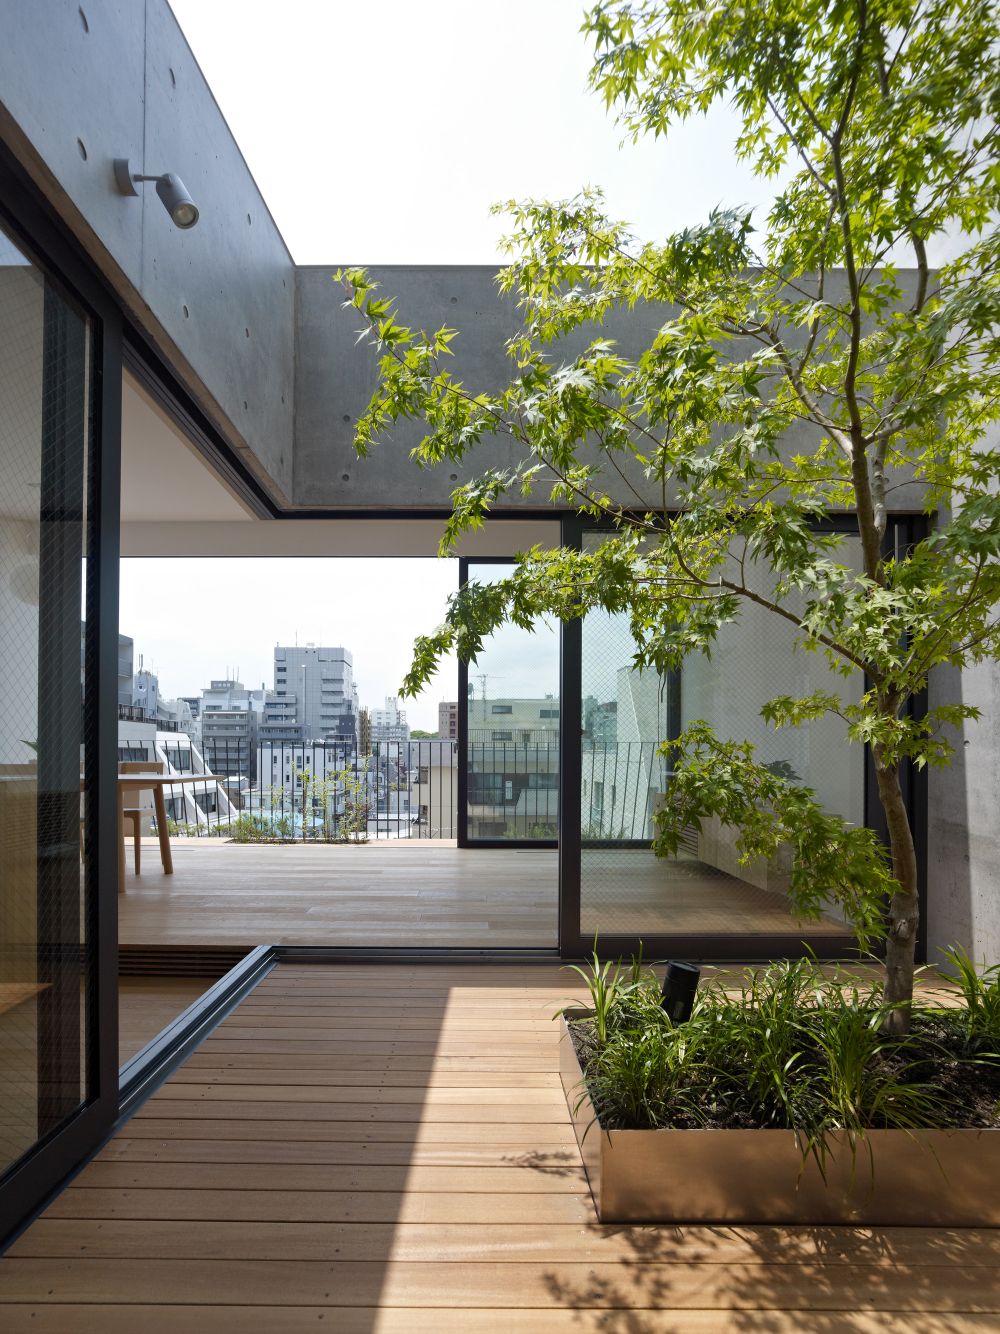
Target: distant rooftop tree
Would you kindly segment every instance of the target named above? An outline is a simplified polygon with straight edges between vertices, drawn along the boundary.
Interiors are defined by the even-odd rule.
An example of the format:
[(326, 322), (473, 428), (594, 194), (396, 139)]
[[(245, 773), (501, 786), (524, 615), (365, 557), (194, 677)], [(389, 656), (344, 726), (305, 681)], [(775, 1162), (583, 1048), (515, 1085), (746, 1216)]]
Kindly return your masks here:
[[(750, 604), (796, 627), (798, 650), (824, 653), (833, 672), (864, 674), (859, 700), (846, 706), (836, 690), (771, 699), (762, 714), (774, 726), (800, 726), (830, 711), (842, 717), (847, 740), (869, 745), (890, 843), (823, 810), (810, 789), (756, 761), (750, 745), (720, 738), (699, 722), (679, 738), (670, 795), (658, 819), (657, 850), (675, 851), (684, 824), (714, 815), (737, 829), (745, 858), (792, 846), (792, 901), (802, 919), (817, 918), (828, 900), (838, 902), (863, 942), (884, 935), (887, 991), (898, 1032), (908, 1028), (918, 922), (917, 862), (900, 766), (948, 763), (948, 727), (976, 715), (968, 704), (928, 709), (919, 702), (935, 665), (963, 666), (997, 652), (1000, 583), (997, 419), (1000, 414), (1000, 166), (998, 160), (1000, 8), (991, 0), (770, 0), (748, 5), (607, 0), (586, 13), (583, 29), (595, 47), (591, 82), (633, 136), (660, 135), (724, 100), (742, 121), (735, 153), (776, 186), (775, 201), (759, 234), (748, 211), (724, 209), (663, 242), (642, 243), (607, 215), (598, 192), (565, 201), (507, 203), (513, 227), (499, 290), (517, 300), (521, 327), (509, 343), (509, 383), (468, 387), (448, 370), (455, 330), (409, 328), (363, 270), (338, 274), (379, 358), (380, 382), (355, 436), (363, 455), (395, 421), (416, 418), (426, 430), (413, 455), (422, 466), (473, 458), (479, 475), (456, 489), (442, 548), (446, 553), (506, 495), (545, 486), (553, 503), (600, 521), (611, 533), (587, 551), (537, 548), (521, 556), (510, 577), (456, 594), (441, 628), (419, 640), (405, 689), (416, 692), (451, 648), (470, 661), (501, 624), (530, 625), (543, 615), (574, 619), (596, 608), (630, 616), (637, 666), (663, 672), (712, 647), (720, 628)], [(661, 305), (663, 320), (641, 355), (626, 358), (600, 329), (608, 312)], [(893, 488), (915, 487), (929, 532), (906, 550), (889, 550), (884, 539)], [(861, 563), (849, 561), (842, 537), (816, 526), (830, 511), (854, 514)], [(522, 447), (514, 468), (487, 467), (491, 438)], [(960, 255), (933, 271), (927, 252), (939, 237), (959, 238)]]

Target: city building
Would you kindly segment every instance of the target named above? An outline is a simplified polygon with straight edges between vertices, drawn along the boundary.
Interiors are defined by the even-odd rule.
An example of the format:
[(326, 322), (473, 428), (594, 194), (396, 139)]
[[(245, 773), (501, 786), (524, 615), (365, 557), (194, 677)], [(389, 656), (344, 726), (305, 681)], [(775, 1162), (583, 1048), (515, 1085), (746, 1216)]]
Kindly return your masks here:
[(353, 657), (343, 646), (323, 646), (309, 643), (302, 646), (276, 645), (274, 651), (274, 701), (295, 699), (295, 720), (301, 727), (303, 740), (357, 740), (357, 691), (353, 677)]
[(524, 746), (545, 746), (558, 747), (560, 707), (557, 699), (550, 695), (540, 699), (510, 698), (487, 699), (470, 696), (468, 702), (468, 732), (470, 744), (499, 742), (514, 743)]
[(438, 735), (440, 739), (458, 740), (458, 701), (441, 701), (438, 706)]
[(159, 725), (169, 725), (171, 729), (184, 733), (195, 745), (199, 744), (200, 730), (188, 700), (184, 698), (166, 699), (160, 696), (157, 703), (156, 718)]
[(297, 697), (294, 693), (267, 691), (265, 695), (262, 714), (259, 726), (259, 736), (261, 743), (280, 745), (302, 744), (306, 739), (306, 725), (298, 720), (297, 709)]
[(257, 781), (257, 750), (259, 727), (264, 708), (266, 689), (249, 689), (240, 682), (232, 679), (215, 679), (203, 690), (200, 710), (202, 750), (209, 768), (218, 777), (233, 779), (251, 786)]
[(359, 710), (358, 717), (358, 751), (361, 756), (367, 756), (371, 754), (372, 744), (372, 726), (370, 710), (363, 705)]
[(159, 698), (159, 687), (158, 676), (152, 670), (144, 668), (141, 654), (138, 667), (133, 674), (131, 704), (136, 708), (143, 712), (146, 716), (154, 718), (158, 716)]
[(385, 707), (370, 709), (371, 731), (371, 741), (373, 745), (389, 743), (402, 743), (409, 740), (410, 729), (407, 723), (405, 710), (401, 709), (398, 697), (385, 697)]
[(480, 842), (518, 838), (542, 841), (556, 838), (558, 827), (558, 810), (560, 714), (559, 701), (549, 694), (541, 698), (479, 698), (469, 694), (467, 709), (468, 730), (467, 822), (468, 838)]
[[(118, 703), (122, 705), (132, 705), (134, 658), (134, 642), (132, 638), (119, 632), (118, 639)], [(83, 651), (84, 627), (81, 627), (81, 656)]]
[[(237, 814), (236, 804), (230, 800), (224, 780), (212, 773), (200, 750), (184, 731), (164, 728), (156, 719), (119, 718), (118, 729), (118, 763), (162, 765), (164, 774), (181, 776), (204, 775), (204, 781), (179, 783), (174, 786), (166, 785), (164, 793), (167, 818), (180, 828), (207, 831), (213, 827), (228, 824)], [(152, 801), (147, 793), (140, 797), (142, 812), (142, 833), (147, 836), (150, 832), (153, 815)]]
[(412, 822), (420, 836), (436, 839), (457, 839), (458, 830), (456, 797), (458, 786), (458, 740), (428, 738), (410, 741), (406, 748), (406, 766), (409, 779), (409, 806)]

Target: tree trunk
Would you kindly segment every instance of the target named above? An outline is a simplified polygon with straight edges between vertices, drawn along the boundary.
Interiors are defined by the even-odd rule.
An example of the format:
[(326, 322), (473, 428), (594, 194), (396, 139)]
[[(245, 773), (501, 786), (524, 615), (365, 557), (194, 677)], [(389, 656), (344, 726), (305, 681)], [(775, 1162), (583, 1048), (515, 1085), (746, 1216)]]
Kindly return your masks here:
[(876, 749), (875, 764), (880, 802), (887, 819), (893, 876), (900, 887), (890, 901), (886, 953), (885, 1000), (896, 1007), (887, 1024), (888, 1031), (897, 1034), (909, 1033), (915, 966), (915, 954), (919, 909), (916, 855), (913, 836), (899, 778), (898, 764), (883, 767)]

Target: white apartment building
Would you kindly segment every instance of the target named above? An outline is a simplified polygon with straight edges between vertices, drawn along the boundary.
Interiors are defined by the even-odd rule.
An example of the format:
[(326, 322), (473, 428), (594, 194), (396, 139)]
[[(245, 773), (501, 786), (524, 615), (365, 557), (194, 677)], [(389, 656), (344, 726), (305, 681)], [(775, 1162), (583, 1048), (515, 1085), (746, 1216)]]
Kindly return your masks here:
[(409, 740), (410, 732), (405, 710), (400, 707), (399, 697), (385, 697), (385, 708), (375, 708), (370, 710), (371, 730), (371, 744), (388, 743), (403, 743)]
[(458, 740), (458, 701), (441, 701), (438, 706), (438, 736), (443, 740)]
[(457, 839), (458, 742), (447, 739), (422, 739), (409, 742), (406, 748), (410, 801), (409, 807), (411, 819), (419, 836), (428, 838)]
[(552, 695), (537, 699), (508, 697), (492, 699), (468, 698), (468, 723), (470, 744), (499, 742), (519, 744), (525, 746), (558, 748), (560, 714), (559, 703)]
[[(162, 763), (166, 774), (204, 775), (204, 781), (165, 788), (165, 805), (168, 818), (182, 830), (230, 823), (239, 814), (219, 780), (206, 763), (202, 753), (185, 732), (158, 729), (155, 720), (138, 721), (121, 719), (118, 724), (118, 762)], [(147, 834), (152, 814), (152, 798), (150, 792), (137, 793), (137, 801), (149, 812), (143, 822)]]

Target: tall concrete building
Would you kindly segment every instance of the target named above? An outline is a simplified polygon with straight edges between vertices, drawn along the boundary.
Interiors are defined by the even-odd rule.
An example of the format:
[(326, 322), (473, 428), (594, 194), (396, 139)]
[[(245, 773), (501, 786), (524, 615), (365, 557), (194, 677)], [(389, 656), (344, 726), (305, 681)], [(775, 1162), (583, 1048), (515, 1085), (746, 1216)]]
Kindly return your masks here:
[(558, 802), (560, 719), (560, 701), (549, 695), (540, 698), (508, 697), (489, 699), (468, 698), (468, 829), (472, 838), (484, 839), (520, 837), (555, 838), (558, 826)]
[[(134, 642), (132, 637), (119, 633), (118, 640), (117, 696), (119, 705), (132, 705), (132, 693), (134, 662)], [(83, 652), (83, 626), (81, 632), (81, 663)]]
[(295, 700), (295, 720), (302, 728), (302, 741), (334, 740), (355, 742), (357, 738), (357, 689), (354, 683), (352, 654), (343, 646), (323, 646), (309, 643), (303, 646), (276, 646), (274, 650), (274, 702)]
[(157, 717), (160, 697), (158, 677), (152, 670), (144, 668), (140, 654), (139, 666), (134, 672), (132, 684), (132, 705), (140, 709), (149, 717), (153, 718)]
[(259, 739), (262, 744), (286, 745), (302, 744), (305, 738), (305, 727), (297, 718), (297, 697), (294, 693), (267, 691), (265, 697), (259, 732)]
[(559, 748), (559, 701), (550, 696), (535, 699), (510, 697), (486, 700), (470, 697), (468, 705), (469, 739), (471, 743), (515, 743), (523, 746)]

